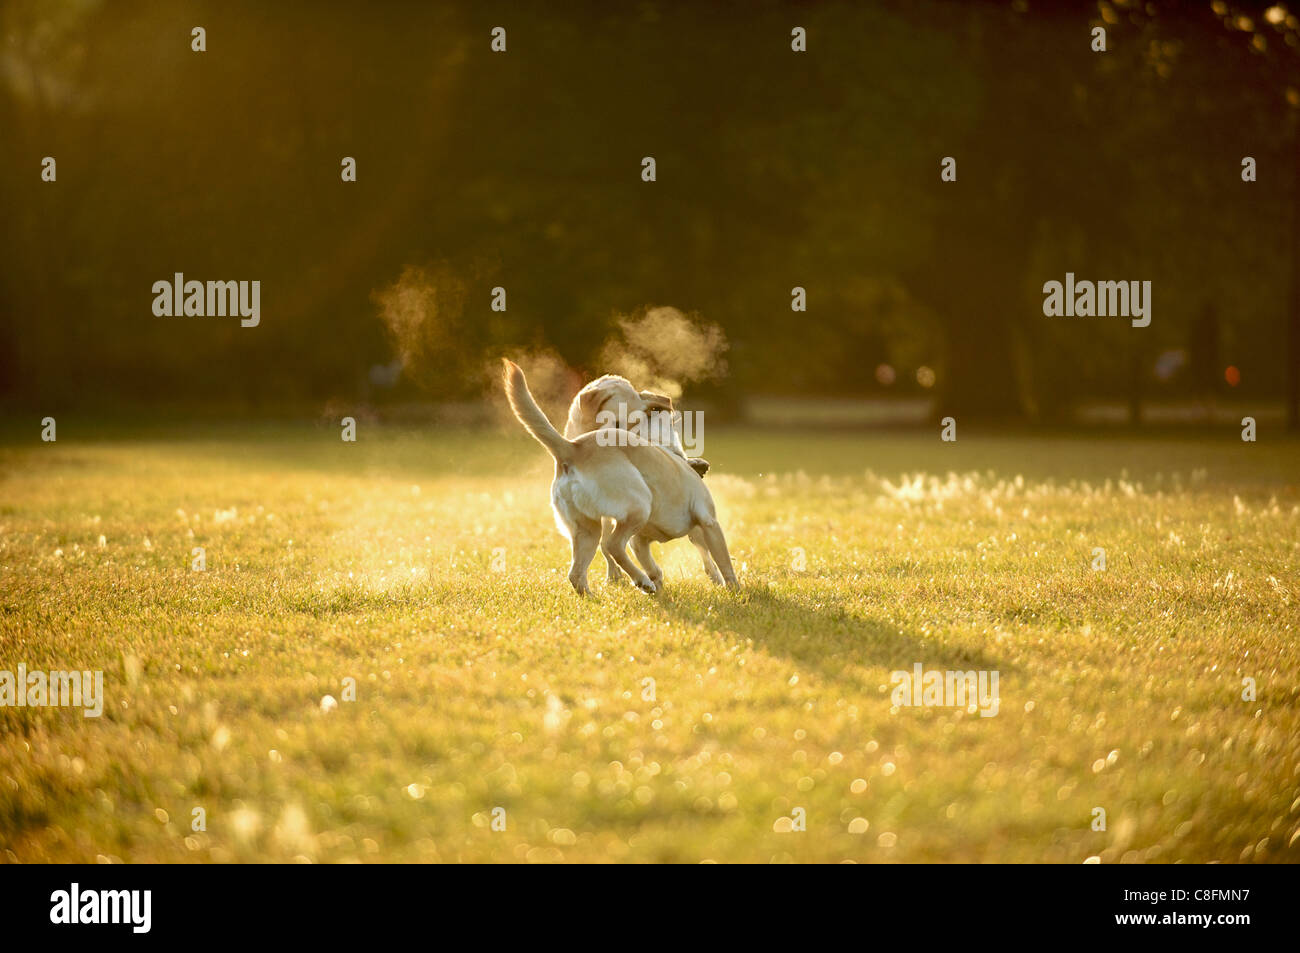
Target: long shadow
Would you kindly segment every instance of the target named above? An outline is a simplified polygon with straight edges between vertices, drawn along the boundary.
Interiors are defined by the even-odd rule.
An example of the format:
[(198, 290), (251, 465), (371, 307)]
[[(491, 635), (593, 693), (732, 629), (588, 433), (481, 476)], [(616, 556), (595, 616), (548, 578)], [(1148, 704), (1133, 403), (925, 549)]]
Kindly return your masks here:
[[(926, 670), (998, 670), (1004, 677), (1017, 669), (979, 647), (945, 644), (941, 639), (900, 628), (896, 622), (861, 605), (848, 608), (832, 593), (815, 589), (786, 594), (773, 589), (769, 583), (751, 583), (737, 592), (715, 587), (702, 580), (670, 585), (656, 596), (641, 596), (647, 606), (680, 623), (696, 624), (708, 633), (729, 633), (740, 639), (748, 639), (763, 652), (795, 662), (800, 669), (862, 694), (876, 695), (881, 684), (889, 684), (889, 672), (911, 669), (919, 661)], [(287, 599), (284, 609), (321, 616), (364, 612), (371, 608), (427, 610), (445, 602), (454, 602), (466, 596), (465, 583), (447, 582), (430, 587), (412, 586), (382, 593), (344, 590), (319, 596)], [(599, 603), (606, 593), (600, 587), (591, 599)], [(578, 600), (565, 589), (564, 595)]]
[(878, 673), (867, 674), (863, 669), (911, 670), (914, 663), (921, 662), (926, 670), (998, 670), (1004, 675), (1015, 669), (980, 649), (948, 645), (937, 639), (901, 629), (888, 619), (849, 611), (832, 597), (813, 592), (796, 597), (783, 595), (763, 585), (734, 592), (708, 591), (692, 586), (675, 590), (672, 586), (654, 598), (661, 611), (681, 621), (700, 625), (708, 629), (734, 632), (768, 653), (790, 659), (803, 668), (829, 680), (875, 694), (883, 680)]

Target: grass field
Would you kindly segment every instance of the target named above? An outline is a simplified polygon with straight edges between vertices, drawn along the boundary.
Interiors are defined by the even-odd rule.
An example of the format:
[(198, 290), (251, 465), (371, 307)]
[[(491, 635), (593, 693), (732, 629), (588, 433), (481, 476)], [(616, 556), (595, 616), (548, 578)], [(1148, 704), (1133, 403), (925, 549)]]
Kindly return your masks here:
[[(336, 430), (284, 425), (104, 432), (61, 417), (57, 444), (11, 434), (0, 450), (0, 669), (103, 669), (107, 703), (98, 720), (67, 708), (0, 708), (0, 858), (21, 861), (1047, 861), (1294, 861), (1300, 858), (1300, 647), (1300, 443), (1240, 439), (1022, 436), (939, 442), (937, 434), (709, 433), (710, 477), (743, 587), (737, 594), (709, 586), (687, 541), (658, 548), (669, 585), (658, 597), (604, 585), (600, 556), (592, 568), (596, 596), (580, 600), (567, 586), (567, 548), (548, 511), (549, 457), (523, 435), (363, 427), (357, 444), (341, 443)], [(928, 669), (998, 671), (1001, 703), (995, 718), (952, 707), (892, 707), (890, 673), (920, 662)], [(206, 550), (206, 572), (190, 568), (194, 547)], [(191, 830), (194, 808), (205, 810), (206, 831)], [(505, 808), (505, 831), (491, 829), (493, 809)], [(1106, 830), (1092, 830), (1094, 808), (1106, 810)], [(1257, 699), (1243, 700), (1243, 678), (1255, 679)], [(356, 679), (356, 701), (344, 700), (343, 679)], [(1105, 548), (1106, 570), (1091, 569), (1096, 547)]]

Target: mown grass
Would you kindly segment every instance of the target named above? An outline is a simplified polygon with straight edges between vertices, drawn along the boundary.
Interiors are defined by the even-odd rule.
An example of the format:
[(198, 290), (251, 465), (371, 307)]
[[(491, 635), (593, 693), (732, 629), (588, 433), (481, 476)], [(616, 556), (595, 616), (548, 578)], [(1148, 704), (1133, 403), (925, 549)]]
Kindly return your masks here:
[[(363, 427), (358, 444), (342, 444), (334, 430), (284, 424), (168, 432), (105, 431), (65, 419), (55, 445), (11, 437), (0, 451), (0, 669), (104, 669), (108, 703), (99, 720), (68, 709), (0, 708), (0, 857), (21, 861), (1048, 861), (1295, 861), (1300, 850), (1300, 728), (1296, 598), (1300, 581), (1300, 444), (1275, 440), (1010, 437), (766, 433), (709, 433), (710, 477), (743, 583), (739, 594), (710, 587), (685, 541), (659, 548), (669, 585), (657, 598), (596, 582), (596, 597), (582, 601), (567, 588), (567, 545), (555, 532), (548, 506), (549, 458), (522, 435)], [(891, 708), (891, 671), (924, 667), (1000, 672), (1000, 713), (986, 718), (955, 708)], [(350, 676), (359, 698), (322, 711)], [(807, 831), (781, 832), (796, 807), (806, 811)], [(192, 548), (206, 549), (207, 571), (190, 570)], [(1094, 546), (1106, 549), (1106, 571), (1091, 570)], [(205, 809), (207, 831), (191, 830), (193, 808)], [(1256, 679), (1258, 699), (1242, 700), (1245, 677)], [(1106, 831), (1091, 829), (1095, 807), (1106, 809)], [(496, 807), (506, 809), (506, 831), (491, 829)]]

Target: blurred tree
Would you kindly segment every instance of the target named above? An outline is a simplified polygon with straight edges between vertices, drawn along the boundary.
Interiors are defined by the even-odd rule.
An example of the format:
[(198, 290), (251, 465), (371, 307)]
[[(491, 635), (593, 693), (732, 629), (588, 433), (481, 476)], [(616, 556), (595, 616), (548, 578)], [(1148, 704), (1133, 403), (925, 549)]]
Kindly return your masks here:
[[(360, 393), (371, 366), (392, 359), (374, 297), (411, 267), (439, 263), (465, 283), (464, 305), (428, 362), (438, 397), (473, 396), (485, 385), (481, 365), (505, 348), (554, 348), (568, 363), (595, 374), (616, 313), (669, 303), (722, 325), (733, 344), (726, 393), (877, 393), (876, 364), (897, 365), (892, 393), (920, 393), (916, 369), (934, 367), (941, 413), (1063, 420), (1074, 403), (1090, 396), (1134, 400), (1160, 350), (1186, 345), (1207, 302), (1221, 302), (1223, 354), (1243, 367), (1242, 393), (1295, 395), (1300, 306), (1294, 16), (1242, 18), (1220, 3), (1184, 10), (1166, 2), (1060, 9), (1017, 2), (640, 3), (373, 5), (200, 2), (178, 11), (154, 4), (13, 0), (0, 8), (0, 200), (9, 218), (0, 242), (0, 389), (29, 403), (115, 399), (272, 403)], [(261, 279), (264, 321), (253, 331), (222, 320), (153, 318), (150, 286), (179, 270), (196, 279)], [(1118, 320), (1044, 318), (1041, 285), (1069, 271), (1084, 277), (1153, 280), (1155, 317), (1145, 330)], [(41, 156), (58, 157), (58, 184), (39, 182)], [(508, 53), (490, 51), (490, 28), (508, 25)], [(1241, 183), (1240, 158), (1257, 157), (1261, 181)], [(190, 52), (189, 29), (207, 25), (208, 52)], [(1090, 27), (1106, 25), (1108, 52), (1090, 50)], [(490, 289), (501, 285), (510, 295), (506, 312), (490, 310)], [(339, 181), (341, 157), (357, 158), (358, 182)], [(792, 287), (808, 289), (808, 312), (790, 311)], [(807, 28), (808, 52), (790, 50), (792, 26)], [(957, 159), (957, 182), (939, 181), (942, 157)], [(640, 162), (655, 156), (659, 180), (641, 182)], [(1276, 346), (1290, 327), (1290, 357)]]

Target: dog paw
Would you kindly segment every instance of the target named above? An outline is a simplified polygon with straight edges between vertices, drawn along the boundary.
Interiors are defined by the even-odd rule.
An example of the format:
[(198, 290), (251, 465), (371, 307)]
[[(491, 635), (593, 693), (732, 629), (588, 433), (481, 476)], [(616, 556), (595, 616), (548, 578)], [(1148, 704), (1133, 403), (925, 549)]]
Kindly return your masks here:
[(653, 595), (657, 593), (658, 588), (654, 582), (647, 579), (643, 582), (639, 582), (636, 584), (638, 589), (647, 594)]

